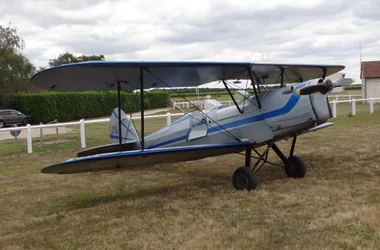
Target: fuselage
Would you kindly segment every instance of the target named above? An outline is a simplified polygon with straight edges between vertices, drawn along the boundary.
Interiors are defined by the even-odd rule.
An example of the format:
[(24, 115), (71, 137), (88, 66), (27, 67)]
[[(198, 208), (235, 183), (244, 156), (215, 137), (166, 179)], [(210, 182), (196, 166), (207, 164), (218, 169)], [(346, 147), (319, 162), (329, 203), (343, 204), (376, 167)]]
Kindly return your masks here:
[(319, 79), (309, 81), (300, 83), (294, 87), (294, 89), (289, 91), (290, 86), (262, 93), (257, 96), (261, 104), (261, 108), (259, 107), (256, 96), (250, 96), (239, 103), (239, 110), (236, 105), (230, 106), (220, 105), (204, 112), (195, 111), (185, 115), (173, 123), (145, 137), (145, 148), (151, 148), (170, 147), (190, 145), (213, 144), (220, 144), (234, 142), (238, 140), (246, 140), (258, 145), (271, 140), (292, 135), (296, 133), (327, 121), (332, 116), (326, 95), (318, 92), (310, 95), (298, 95), (294, 91), (308, 85), (317, 84)]

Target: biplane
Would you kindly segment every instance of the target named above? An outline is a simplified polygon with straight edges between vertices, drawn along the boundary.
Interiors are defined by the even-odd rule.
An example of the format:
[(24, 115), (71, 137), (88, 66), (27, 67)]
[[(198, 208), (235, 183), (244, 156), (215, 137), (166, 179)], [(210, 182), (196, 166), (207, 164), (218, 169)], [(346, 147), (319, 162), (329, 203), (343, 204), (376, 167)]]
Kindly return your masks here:
[[(301, 178), (306, 175), (306, 166), (303, 160), (294, 154), (297, 136), (334, 125), (327, 120), (332, 116), (328, 100), (327, 93), (335, 87), (352, 84), (353, 80), (346, 77), (335, 82), (329, 81), (326, 77), (342, 70), (345, 66), (335, 65), (269, 64), (245, 62), (203, 62), (185, 61), (169, 62), (123, 61), (119, 62), (103, 61), (92, 61), (58, 66), (38, 72), (31, 77), (31, 84), (52, 91), (94, 91), (117, 90), (118, 96), (117, 108), (112, 111), (110, 123), (110, 144), (84, 150), (78, 153), (77, 157), (41, 168), (42, 173), (66, 174), (108, 170), (127, 169), (131, 167), (194, 160), (228, 154), (237, 153), (245, 155), (245, 164), (237, 168), (232, 177), (233, 186), (239, 190), (254, 190), (258, 184), (256, 173), (266, 163), (281, 166), (288, 177)], [(143, 92), (149, 89), (164, 88), (195, 87), (212, 82), (222, 83), (233, 101), (233, 105), (223, 105), (217, 102), (210, 110), (202, 110), (191, 103), (195, 110), (186, 114), (169, 125), (145, 136)], [(121, 109), (121, 91), (134, 91), (140, 95), (141, 128), (139, 136), (130, 118)], [(277, 141), (292, 138), (290, 151), (287, 157), (277, 146)], [(236, 91), (235, 82), (246, 81), (252, 89), (251, 92)], [(271, 148), (281, 160), (282, 164), (271, 163), (267, 159)], [(275, 88), (268, 90), (264, 88), (270, 84), (277, 84)], [(262, 153), (258, 151), (258, 147), (265, 147)]]

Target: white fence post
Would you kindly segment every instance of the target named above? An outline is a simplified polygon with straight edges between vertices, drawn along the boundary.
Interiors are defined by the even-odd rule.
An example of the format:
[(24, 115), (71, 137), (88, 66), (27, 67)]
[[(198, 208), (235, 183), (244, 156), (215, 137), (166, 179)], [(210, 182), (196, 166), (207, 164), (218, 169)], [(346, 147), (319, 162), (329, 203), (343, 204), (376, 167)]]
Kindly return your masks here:
[(339, 99), (338, 95), (335, 96), (337, 102)]
[(351, 95), (349, 95), (349, 100), (351, 103)]
[(374, 113), (374, 101), (372, 96), (370, 99), (370, 113)]
[(352, 116), (355, 116), (356, 114), (356, 103), (355, 99), (352, 99)]
[[(43, 129), (41, 126), (40, 131), (40, 144), (42, 147), (43, 143)], [(40, 121), (40, 125), (43, 125), (42, 121), (41, 123)]]
[(335, 100), (331, 101), (333, 102), (333, 108), (332, 112), (333, 114), (333, 118), (336, 118), (337, 116), (337, 107), (336, 106), (337, 104)]
[(33, 153), (32, 146), (32, 141), (31, 126), (30, 124), (27, 124), (27, 148), (28, 154), (29, 154)]
[(85, 132), (85, 128), (84, 119), (81, 119), (80, 122), (80, 134), (81, 144), (81, 148), (85, 148), (86, 146)]
[(173, 101), (173, 109), (177, 108), (176, 107), (176, 103), (177, 102)]
[(171, 114), (169, 111), (167, 114), (167, 125), (170, 125), (171, 123)]

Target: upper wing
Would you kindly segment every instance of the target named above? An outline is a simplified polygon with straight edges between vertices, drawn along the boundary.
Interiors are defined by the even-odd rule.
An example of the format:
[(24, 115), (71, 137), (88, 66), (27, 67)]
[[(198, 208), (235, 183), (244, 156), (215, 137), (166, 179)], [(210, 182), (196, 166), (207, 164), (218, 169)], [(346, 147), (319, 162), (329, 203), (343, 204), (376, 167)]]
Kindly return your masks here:
[(115, 89), (117, 81), (123, 81), (122, 89), (134, 90), (139, 88), (139, 82), (142, 71), (144, 89), (163, 87), (189, 87), (196, 86), (220, 80), (243, 79), (250, 79), (249, 68), (259, 79), (265, 79), (265, 82), (279, 83), (280, 79), (281, 71), (284, 70), (284, 82), (292, 82), (320, 77), (325, 68), (328, 75), (340, 71), (344, 66), (313, 65), (269, 64), (255, 64), (247, 62), (195, 62), (191, 61), (185, 62), (121, 62), (99, 61), (91, 61), (80, 63), (68, 64), (50, 68), (39, 72), (33, 75), (30, 80), (31, 84), (43, 89), (51, 89), (55, 91), (82, 91)]
[(317, 78), (321, 78), (323, 75), (328, 76), (340, 71), (344, 69), (345, 67), (341, 65), (314, 65), (292, 64), (253, 64), (251, 68), (254, 73), (259, 77), (257, 78), (263, 79), (266, 84), (271, 84), (280, 83), (282, 71), (283, 73), (283, 83), (292, 83), (305, 81)]
[(243, 62), (231, 62), (229, 63), (217, 62), (126, 62), (93, 61), (80, 63), (62, 65), (44, 70), (33, 75), (30, 80), (31, 84), (44, 89), (53, 89), (55, 91), (75, 91), (104, 90), (115, 89), (117, 81), (123, 81), (122, 89), (134, 90), (140, 88), (139, 81), (141, 74), (141, 69), (143, 69), (143, 85), (144, 89), (163, 87), (190, 87), (224, 79), (241, 79), (249, 77), (248, 71), (251, 63)]

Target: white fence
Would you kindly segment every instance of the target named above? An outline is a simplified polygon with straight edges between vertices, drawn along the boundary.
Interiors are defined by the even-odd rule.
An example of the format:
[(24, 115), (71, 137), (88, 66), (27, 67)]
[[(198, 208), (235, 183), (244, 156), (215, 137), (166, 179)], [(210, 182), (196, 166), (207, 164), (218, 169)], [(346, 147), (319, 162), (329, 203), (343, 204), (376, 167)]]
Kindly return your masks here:
[[(189, 109), (195, 106), (199, 107), (200, 108), (204, 108), (205, 106), (205, 100), (195, 100), (197, 101), (183, 102), (173, 102), (173, 108), (175, 109), (176, 107)], [(329, 95), (329, 100), (333, 100), (333, 99), (338, 102), (340, 98), (342, 101), (342, 99), (351, 101), (355, 97), (361, 97), (361, 95)], [(220, 103), (224, 103), (230, 105), (234, 104), (232, 100), (227, 100), (229, 101), (219, 101)]]
[[(31, 126), (29, 123), (27, 126), (20, 127), (4, 128), (0, 129), (0, 132), (21, 131), (26, 131), (27, 147), (27, 153), (33, 153), (32, 140), (32, 129), (40, 129), (41, 136), (41, 140), (42, 138), (44, 128), (55, 128), (69, 126), (79, 125), (81, 147), (86, 149), (86, 145), (85, 126), (86, 124), (105, 123), (110, 121), (110, 118), (104, 118), (106, 119), (86, 120), (82, 119), (76, 122), (71, 122), (50, 124), (40, 125), (35, 125)], [(337, 118), (337, 104), (342, 103), (351, 103), (351, 112), (352, 116), (356, 116), (356, 102), (361, 101), (367, 101), (370, 103), (369, 108), (369, 113), (374, 113), (374, 100), (380, 100), (380, 98), (356, 99), (352, 98), (354, 99), (336, 101), (336, 100), (331, 101), (332, 108), (333, 118)], [(185, 113), (176, 113), (172, 114), (168, 112), (167, 114), (159, 115), (151, 115), (143, 117), (146, 119), (165, 118), (166, 116), (167, 125), (171, 124), (171, 117), (179, 116), (183, 116)], [(132, 117), (133, 120), (140, 120), (142, 117)]]
[(366, 101), (370, 103), (369, 107), (369, 111), (370, 113), (374, 113), (374, 101), (376, 100), (380, 100), (380, 98), (376, 98), (360, 99), (356, 99), (352, 98), (354, 99), (348, 100), (338, 101), (334, 100), (331, 102), (328, 103), (332, 104), (332, 108), (333, 118), (336, 118), (337, 116), (337, 104), (340, 103), (351, 103), (352, 105), (351, 112), (352, 116), (355, 116), (356, 114), (356, 102), (361, 101)]
[[(354, 96), (355, 97), (362, 97), (362, 95), (328, 95), (329, 100), (335, 99), (335, 101), (339, 101), (339, 99), (340, 97), (344, 99), (348, 98), (348, 100), (352, 100)], [(346, 98), (343, 98), (344, 97)]]
[[(41, 137), (42, 138), (44, 128), (54, 128), (79, 125), (81, 147), (86, 149), (85, 124), (105, 123), (109, 122), (111, 118), (105, 118), (101, 119), (87, 120), (82, 119), (79, 121), (75, 122), (57, 123), (53, 124), (37, 125), (32, 126), (29, 124), (25, 126), (19, 127), (4, 128), (0, 129), (0, 132), (22, 131), (26, 131), (27, 147), (27, 153), (33, 153), (32, 140), (32, 129), (40, 129)], [(154, 115), (144, 116), (144, 120), (148, 119), (157, 118), (162, 118), (166, 117), (167, 125), (171, 124), (171, 117), (179, 116), (183, 116), (185, 113), (176, 113), (172, 114), (170, 113), (160, 115)], [(133, 115), (132, 120), (140, 120), (142, 117), (134, 117)]]

